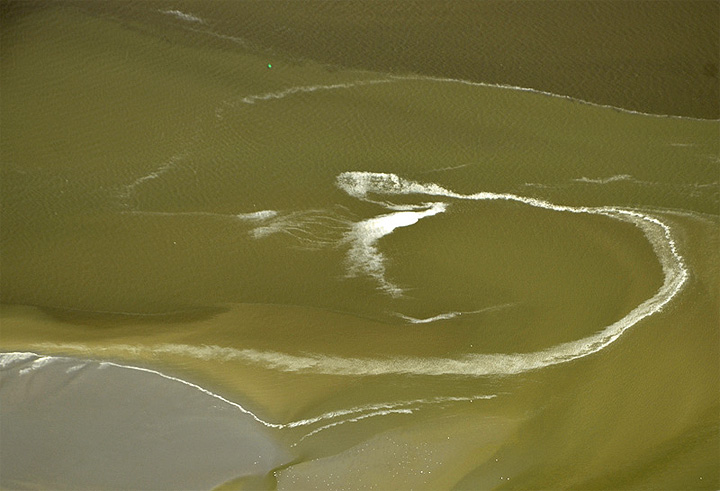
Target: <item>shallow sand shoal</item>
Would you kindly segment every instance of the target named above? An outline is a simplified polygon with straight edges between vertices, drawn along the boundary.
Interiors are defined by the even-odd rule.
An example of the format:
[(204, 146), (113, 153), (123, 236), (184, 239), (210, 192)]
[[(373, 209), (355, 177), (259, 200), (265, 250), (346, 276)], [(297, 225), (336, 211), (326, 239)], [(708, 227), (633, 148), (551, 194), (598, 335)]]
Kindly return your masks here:
[(96, 489), (209, 489), (230, 480), (246, 476), (262, 476), (292, 459), (290, 452), (272, 437), (269, 429), (243, 408), (191, 383), (151, 370), (105, 362), (88, 361), (72, 358), (43, 356), (32, 353), (6, 353), (1, 356), (0, 398), (2, 402), (0, 464), (3, 486), (11, 488)]

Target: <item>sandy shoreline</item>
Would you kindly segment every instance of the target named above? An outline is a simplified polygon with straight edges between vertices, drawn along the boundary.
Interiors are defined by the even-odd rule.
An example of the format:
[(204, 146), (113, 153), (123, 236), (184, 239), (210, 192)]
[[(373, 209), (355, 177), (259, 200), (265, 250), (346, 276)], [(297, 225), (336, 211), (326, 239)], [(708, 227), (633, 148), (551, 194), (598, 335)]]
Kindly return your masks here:
[(192, 384), (151, 370), (111, 363), (25, 353), (0, 354), (0, 396), (4, 404), (0, 419), (2, 439), (0, 450), (0, 473), (3, 487), (14, 489), (211, 489), (225, 482), (244, 477), (260, 477), (292, 459), (289, 449), (272, 438), (268, 429), (241, 408)]

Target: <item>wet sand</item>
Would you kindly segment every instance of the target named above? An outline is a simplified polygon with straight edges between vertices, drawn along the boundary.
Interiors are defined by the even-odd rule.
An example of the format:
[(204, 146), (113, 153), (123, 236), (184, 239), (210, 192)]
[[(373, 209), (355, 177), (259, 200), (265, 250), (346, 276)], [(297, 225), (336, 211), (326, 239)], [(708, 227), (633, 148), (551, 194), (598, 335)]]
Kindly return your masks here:
[(274, 441), (269, 429), (235, 404), (189, 383), (153, 370), (107, 362), (96, 362), (73, 358), (40, 356), (30, 353), (10, 353), (0, 355), (0, 397), (2, 401), (0, 469), (4, 489), (119, 489), (138, 490), (209, 489), (231, 480), (263, 477), (273, 469), (292, 460), (293, 456), (288, 448)]

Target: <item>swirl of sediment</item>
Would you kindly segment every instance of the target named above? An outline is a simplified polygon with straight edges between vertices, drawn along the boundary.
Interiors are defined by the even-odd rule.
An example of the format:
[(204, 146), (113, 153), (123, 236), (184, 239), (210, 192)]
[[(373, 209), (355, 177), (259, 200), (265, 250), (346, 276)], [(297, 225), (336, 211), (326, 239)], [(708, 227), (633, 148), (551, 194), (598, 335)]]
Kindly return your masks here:
[[(188, 346), (198, 356), (241, 360), (281, 371), (357, 376), (366, 376), (392, 374), (477, 376), (512, 375), (578, 359), (600, 351), (615, 341), (627, 330), (649, 316), (659, 313), (682, 289), (687, 281), (689, 273), (672, 234), (670, 226), (658, 218), (635, 210), (610, 206), (594, 207), (559, 205), (544, 200), (505, 193), (482, 192), (474, 194), (460, 194), (433, 183), (423, 184), (404, 179), (394, 174), (366, 172), (344, 172), (337, 177), (337, 185), (348, 194), (359, 199), (368, 199), (368, 194), (391, 195), (408, 195), (413, 194), (465, 200), (507, 200), (558, 212), (600, 215), (634, 224), (642, 231), (654, 250), (663, 272), (663, 284), (653, 296), (638, 305), (622, 318), (590, 336), (531, 353), (517, 353), (467, 354), (454, 358), (429, 357), (363, 358), (313, 354), (297, 356), (279, 352), (235, 349), (212, 346), (201, 347), (202, 354)], [(185, 351), (177, 345), (174, 349)]]
[[(138, 350), (151, 350), (156, 354), (170, 354), (202, 359), (233, 361), (255, 364), (278, 371), (353, 376), (372, 376), (392, 374), (406, 374), (430, 376), (499, 376), (516, 374), (578, 359), (600, 351), (615, 341), (626, 331), (648, 317), (658, 313), (679, 294), (688, 280), (689, 272), (674, 240), (670, 226), (660, 219), (637, 210), (609, 206), (593, 207), (558, 205), (544, 200), (511, 194), (484, 192), (473, 194), (460, 194), (433, 183), (423, 184), (404, 179), (394, 174), (365, 172), (344, 172), (338, 176), (336, 184), (349, 195), (359, 199), (371, 201), (368, 195), (409, 195), (413, 194), (463, 200), (507, 200), (558, 212), (600, 215), (634, 224), (642, 231), (654, 250), (663, 272), (663, 283), (653, 296), (641, 303), (620, 319), (589, 336), (530, 353), (468, 353), (458, 357), (397, 357), (391, 358), (345, 357), (316, 353), (294, 355), (282, 352), (232, 348), (214, 345), (195, 346), (180, 344), (163, 344), (146, 347), (115, 345), (102, 349), (110, 355), (134, 353)], [(356, 240), (368, 247), (352, 248), (375, 254), (374, 242), (398, 226), (409, 226), (425, 216), (444, 212), (445, 207), (433, 202), (428, 209), (417, 211), (415, 216), (400, 215), (400, 223), (381, 224), (380, 231), (370, 230), (370, 239), (351, 235), (343, 240)], [(374, 257), (368, 273), (379, 281), (381, 289), (392, 295), (383, 283), (382, 268)], [(78, 345), (65, 344), (43, 346), (73, 352), (84, 352), (88, 348)], [(397, 218), (393, 213), (369, 220)], [(350, 231), (366, 230), (362, 227)]]

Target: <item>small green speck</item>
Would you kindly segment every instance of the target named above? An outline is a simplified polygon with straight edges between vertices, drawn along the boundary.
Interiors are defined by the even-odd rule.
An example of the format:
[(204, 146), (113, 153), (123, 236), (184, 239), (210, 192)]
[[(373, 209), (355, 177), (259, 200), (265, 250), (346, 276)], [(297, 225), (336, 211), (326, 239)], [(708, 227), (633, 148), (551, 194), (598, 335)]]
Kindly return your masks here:
[(268, 62), (267, 66), (269, 69), (272, 68), (272, 64), (269, 64)]

